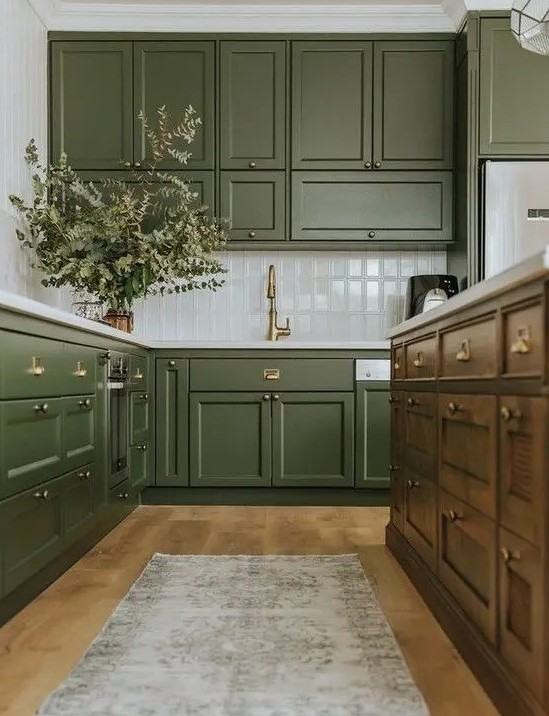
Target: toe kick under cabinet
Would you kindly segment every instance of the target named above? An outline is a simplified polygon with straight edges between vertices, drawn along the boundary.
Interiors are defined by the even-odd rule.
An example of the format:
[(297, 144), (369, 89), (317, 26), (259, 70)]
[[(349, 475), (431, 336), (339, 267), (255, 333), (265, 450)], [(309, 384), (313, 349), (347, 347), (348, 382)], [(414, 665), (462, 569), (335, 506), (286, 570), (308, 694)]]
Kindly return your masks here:
[(391, 516), (386, 541), (504, 716), (539, 716), (549, 714), (549, 429), (549, 275), (545, 275), (510, 291), (500, 288), (471, 305), (464, 304), (453, 313), (438, 311), (428, 318), (393, 332), (391, 355)]

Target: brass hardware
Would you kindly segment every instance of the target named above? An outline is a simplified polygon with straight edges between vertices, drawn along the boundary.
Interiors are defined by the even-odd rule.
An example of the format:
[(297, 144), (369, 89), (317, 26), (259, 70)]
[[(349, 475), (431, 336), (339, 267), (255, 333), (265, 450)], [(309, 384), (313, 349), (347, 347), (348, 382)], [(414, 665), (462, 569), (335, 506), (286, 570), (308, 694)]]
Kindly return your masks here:
[(397, 465), (390, 464), (389, 467), (389, 471), (392, 472), (397, 471), (401, 468)]
[(381, 164), (381, 162), (377, 161), (374, 164), (374, 166), (376, 169), (380, 168)]
[(370, 239), (375, 237), (375, 231), (369, 231), (368, 235)]
[(248, 233), (249, 238), (255, 238), (256, 234), (255, 231), (249, 231), (249, 235)]
[(269, 395), (271, 394), (264, 394), (263, 396), (263, 400), (265, 401), (269, 401), (271, 396)]
[(134, 166), (135, 168), (139, 168), (141, 167), (141, 163), (139, 162), (135, 162)]
[(46, 489), (42, 491), (43, 492), (38, 491), (33, 494), (33, 497), (38, 498), (36, 499), (46, 500), (48, 499), (49, 493), (47, 489)]
[(456, 511), (452, 509), (450, 509), (448, 513), (448, 519), (453, 523), (459, 520), (463, 520), (464, 516), (463, 514)]
[(400, 363), (397, 361), (395, 361), (393, 365), (394, 365), (394, 370), (396, 371), (400, 370)]
[(504, 547), (500, 548), (500, 553), (504, 562), (504, 563), (508, 564), (513, 561), (519, 561), (521, 557), (520, 552), (510, 550)]
[(274, 394), (273, 396), (273, 400), (275, 401), (279, 401), (280, 400), (280, 396), (278, 394)]
[(127, 492), (123, 492), (125, 493), (120, 493), (118, 494), (118, 498), (123, 499), (128, 499), (129, 495)]
[(45, 373), (45, 369), (43, 365), (42, 366), (42, 361), (41, 357), (33, 356), (32, 363), (32, 371), (33, 375), (37, 376), (41, 376)]
[(520, 410), (514, 410), (506, 406), (502, 406), (500, 410), (500, 414), (504, 421), (508, 422), (512, 419), (519, 419), (523, 416)]
[(86, 377), (88, 372), (83, 361), (78, 361), (77, 364), (77, 368), (75, 374), (76, 377)]
[(91, 478), (91, 471), (88, 470), (84, 472), (80, 472), (78, 475), (79, 478), (83, 480), (87, 480)]
[(143, 401), (146, 402), (149, 400), (149, 394), (147, 393), (145, 393), (140, 396)]
[(111, 351), (109, 350), (104, 353), (101, 354), (101, 359), (103, 362), (107, 362), (110, 360), (111, 356)]
[(171, 367), (175, 367), (176, 363), (175, 360), (169, 360), (168, 365)]
[(136, 449), (143, 451), (146, 451), (147, 449), (147, 445), (145, 444), (140, 444), (142, 445), (138, 445), (137, 444)]
[(126, 169), (130, 169), (131, 167), (131, 162), (127, 161), (125, 161), (123, 165)]
[(530, 328), (529, 326), (522, 326), (517, 329), (517, 340), (511, 344), (510, 351), (514, 354), (527, 354), (531, 351)]
[(45, 415), (48, 411), (49, 407), (47, 403), (42, 403), (44, 404), (36, 404), (34, 407), (35, 412), (37, 413), (41, 412)]
[(134, 376), (133, 376), (135, 380), (141, 380), (145, 377), (144, 376), (141, 372), (141, 371), (140, 367), (138, 367)]
[(391, 395), (388, 400), (389, 403), (391, 404), (395, 404), (400, 402), (400, 399), (396, 397)]
[(264, 369), (263, 375), (263, 379), (266, 380), (279, 380), (280, 378), (280, 370), (277, 368), (272, 368), (270, 369)]
[(275, 269), (274, 265), (269, 265), (267, 297), (270, 300), (268, 333), (267, 338), (271, 341), (275, 341), (282, 337), (290, 336), (291, 332), (290, 325), (290, 319), (286, 317), (286, 326), (284, 327), (277, 326), (278, 314), (276, 306), (276, 284)]
[(451, 415), (455, 415), (455, 413), (463, 410), (462, 406), (459, 405), (452, 401), (448, 403), (447, 408)]
[(89, 408), (91, 405), (91, 400), (88, 398), (78, 401), (78, 404), (79, 406)]
[(416, 359), (414, 359), (413, 364), (414, 367), (419, 368), (423, 368), (424, 366), (424, 362), (423, 353), (418, 351)]
[(419, 405), (419, 401), (416, 399), (412, 398), (408, 398), (407, 401), (408, 406), (413, 407)]
[(411, 479), (407, 481), (407, 485), (409, 489), (419, 488), (420, 487), (420, 483), (419, 481), (411, 480)]
[(253, 169), (254, 168), (256, 168), (256, 162), (252, 161), (249, 162), (249, 167)]
[(372, 165), (373, 164), (369, 161), (366, 161), (364, 165), (366, 167), (364, 168), (370, 169)]
[(456, 360), (460, 362), (466, 362), (470, 361), (471, 357), (471, 344), (470, 339), (466, 339), (461, 342), (460, 350), (456, 354)]

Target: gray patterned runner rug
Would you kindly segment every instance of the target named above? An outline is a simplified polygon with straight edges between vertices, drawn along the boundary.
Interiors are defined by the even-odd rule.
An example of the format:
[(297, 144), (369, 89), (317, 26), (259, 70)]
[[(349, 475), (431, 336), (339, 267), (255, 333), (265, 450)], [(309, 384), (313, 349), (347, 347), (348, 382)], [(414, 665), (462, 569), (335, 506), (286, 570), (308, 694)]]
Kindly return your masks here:
[(38, 713), (50, 716), (426, 716), (428, 710), (410, 675), (394, 637), (356, 555), (324, 556), (175, 556), (156, 554), (64, 683), (44, 703)]

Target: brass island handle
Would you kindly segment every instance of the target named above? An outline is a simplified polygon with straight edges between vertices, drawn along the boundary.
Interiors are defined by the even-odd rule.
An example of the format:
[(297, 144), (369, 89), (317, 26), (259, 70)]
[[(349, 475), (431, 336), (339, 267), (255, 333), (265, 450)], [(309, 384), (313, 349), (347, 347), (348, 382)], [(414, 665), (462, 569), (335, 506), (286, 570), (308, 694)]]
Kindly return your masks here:
[(394, 365), (394, 370), (396, 371), (400, 370), (400, 363), (397, 361), (395, 361), (393, 365)]
[(449, 402), (447, 406), (448, 410), (451, 415), (455, 415), (455, 413), (463, 410), (463, 407), (456, 403), (452, 401), (450, 402)]
[(450, 509), (448, 513), (448, 519), (453, 523), (460, 520), (463, 520), (464, 516), (463, 514), (456, 511), (452, 509)]
[(460, 348), (456, 354), (456, 360), (459, 362), (469, 362), (471, 358), (471, 343), (470, 339), (466, 339), (461, 342)]
[(514, 410), (506, 406), (502, 406), (500, 410), (500, 414), (504, 421), (508, 422), (512, 419), (519, 419), (523, 416), (520, 410)]
[(500, 550), (501, 556), (505, 564), (509, 564), (513, 561), (519, 561), (521, 557), (520, 552), (511, 550), (507, 548), (503, 547)]
[(409, 489), (419, 488), (420, 487), (420, 483), (419, 481), (411, 480), (411, 479), (407, 481), (407, 485)]
[(517, 339), (511, 345), (510, 349), (511, 353), (521, 355), (531, 353), (530, 326), (522, 326), (517, 329)]
[(423, 368), (424, 366), (424, 360), (423, 353), (418, 351), (416, 359), (414, 359), (413, 363), (414, 367), (419, 368)]

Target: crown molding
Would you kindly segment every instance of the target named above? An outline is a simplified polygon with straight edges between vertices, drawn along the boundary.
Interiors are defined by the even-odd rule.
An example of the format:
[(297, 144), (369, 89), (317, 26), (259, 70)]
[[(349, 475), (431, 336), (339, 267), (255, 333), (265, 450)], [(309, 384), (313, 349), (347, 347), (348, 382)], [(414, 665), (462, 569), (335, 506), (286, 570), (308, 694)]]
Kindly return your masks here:
[(455, 30), (458, 30), (461, 26), (468, 12), (468, 8), (466, 4), (466, 0), (442, 0), (441, 4), (443, 9), (453, 24)]
[[(326, 5), (302, 4), (297, 5), (207, 4), (142, 3), (70, 2), (66, 0), (29, 0), (49, 30), (68, 31), (244, 32), (454, 32), (457, 26), (452, 13), (444, 5), (425, 3), (395, 4), (391, 3)], [(452, 7), (462, 0), (441, 0)]]

